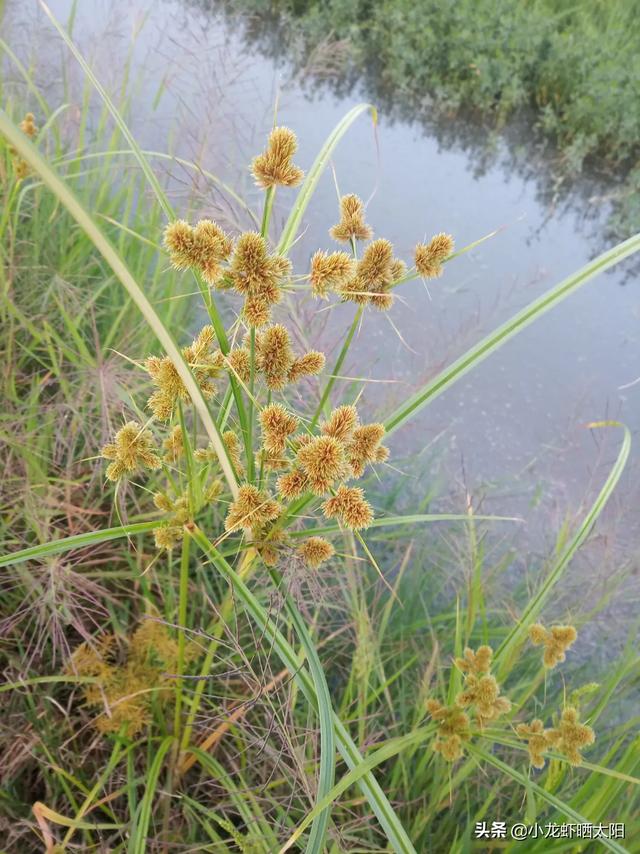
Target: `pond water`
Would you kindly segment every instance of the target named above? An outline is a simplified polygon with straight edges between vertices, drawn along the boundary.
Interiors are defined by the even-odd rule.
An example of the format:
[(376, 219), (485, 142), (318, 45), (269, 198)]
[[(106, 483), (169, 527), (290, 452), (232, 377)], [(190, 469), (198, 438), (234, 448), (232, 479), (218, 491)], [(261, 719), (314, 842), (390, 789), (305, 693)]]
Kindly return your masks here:
[[(314, 248), (332, 248), (327, 230), (337, 219), (335, 179), (341, 192), (356, 192), (368, 201), (367, 215), (377, 234), (391, 239), (399, 256), (409, 261), (415, 243), (443, 229), (453, 234), (460, 248), (497, 229), (499, 234), (447, 266), (444, 276), (425, 287), (419, 280), (403, 286), (389, 316), (368, 313), (343, 375), (367, 378), (363, 396), (372, 414), (381, 415), (479, 338), (600, 251), (607, 203), (594, 197), (587, 179), (566, 202), (541, 189), (540, 171), (532, 160), (524, 170), (514, 167), (513, 151), (526, 143), (527, 128), (496, 138), (489, 158), (468, 142), (475, 129), (441, 121), (437, 128), (404, 121), (389, 122), (382, 113), (376, 131), (368, 117), (360, 118), (341, 143), (305, 219), (305, 231), (294, 252), (299, 269), (305, 269)], [(587, 421), (620, 418), (637, 434), (640, 412), (640, 364), (640, 289), (634, 271), (619, 269), (598, 277), (499, 351), (392, 437), (395, 453), (432, 453), (437, 457), (440, 485), (461, 509), (465, 490), (488, 496), (484, 506), (492, 512), (523, 513), (530, 531), (543, 531), (551, 541), (563, 520), (592, 501), (618, 451), (620, 432), (585, 430)], [(133, 127), (143, 146), (191, 157), (226, 180), (259, 211), (260, 200), (246, 166), (260, 149), (272, 122), (275, 101), (279, 122), (294, 128), (301, 143), (297, 162), (308, 168), (331, 128), (363, 96), (357, 85), (341, 95), (293, 75), (284, 56), (277, 64), (245, 37), (243, 23), (178, 2), (105, 2), (86, 0), (78, 4), (73, 34), (102, 81), (115, 91), (130, 51)], [(37, 3), (8, 0), (8, 18), (14, 49), (22, 56), (37, 48), (50, 64), (49, 85), (60, 84), (63, 50)], [(354, 313), (350, 304), (322, 312), (309, 300), (298, 316), (298, 330), (328, 350), (339, 346)], [(634, 557), (624, 508), (635, 504), (634, 456), (609, 515), (614, 528), (626, 531), (620, 557)], [(203, 183), (201, 214), (245, 219)], [(274, 231), (281, 224), (294, 197), (294, 190), (278, 193)], [(187, 175), (175, 167), (172, 191), (178, 209)], [(432, 484), (415, 476), (421, 468), (412, 463), (404, 469), (415, 481), (415, 490), (426, 493)], [(80, 86), (81, 75), (73, 60), (65, 59), (66, 78)], [(48, 5), (65, 22), (72, 4), (59, 0)], [(63, 121), (74, 121), (70, 110)]]

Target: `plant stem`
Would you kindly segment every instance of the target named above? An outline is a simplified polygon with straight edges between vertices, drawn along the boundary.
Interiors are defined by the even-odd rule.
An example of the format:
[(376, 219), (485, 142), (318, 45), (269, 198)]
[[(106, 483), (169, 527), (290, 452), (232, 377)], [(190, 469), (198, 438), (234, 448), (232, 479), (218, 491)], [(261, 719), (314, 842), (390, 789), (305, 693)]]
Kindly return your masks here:
[(310, 426), (310, 430), (314, 429), (328, 399), (338, 374), (343, 364), (363, 313), (363, 306), (360, 306), (355, 316), (344, 342), (337, 360), (323, 392)]

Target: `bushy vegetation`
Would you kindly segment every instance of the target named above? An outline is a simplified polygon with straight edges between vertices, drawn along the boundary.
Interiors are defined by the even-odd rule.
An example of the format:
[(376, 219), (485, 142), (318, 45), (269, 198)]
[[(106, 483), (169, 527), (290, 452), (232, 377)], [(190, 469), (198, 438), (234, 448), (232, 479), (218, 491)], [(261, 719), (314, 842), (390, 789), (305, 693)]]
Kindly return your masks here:
[[(389, 309), (397, 290), (446, 273), (458, 254), (448, 235), (436, 235), (402, 263), (386, 240), (372, 235), (357, 197), (343, 196), (333, 232), (305, 269), (293, 270), (288, 259), (320, 175), (352, 123), (371, 112), (367, 105), (356, 106), (331, 133), (313, 165), (296, 163), (294, 133), (278, 128), (251, 167), (265, 202), (241, 232), (201, 215), (194, 196), (175, 212), (156, 167), (167, 155), (141, 152), (122, 115), (77, 54), (102, 110), (92, 151), (79, 144), (90, 113), (88, 96), (76, 140), (61, 140), (59, 115), (36, 90), (0, 111), (2, 394), (2, 648), (3, 752), (0, 810), (8, 851), (153, 851), (464, 851), (473, 846), (475, 822), (627, 822), (628, 838), (638, 829), (638, 717), (628, 717), (640, 671), (632, 642), (602, 674), (588, 664), (566, 668), (581, 641), (583, 614), (558, 610), (557, 599), (566, 568), (588, 537), (621, 475), (629, 452), (630, 433), (612, 422), (592, 426), (622, 432), (620, 452), (596, 500), (583, 519), (561, 534), (550, 559), (508, 590), (484, 545), (488, 527), (515, 522), (479, 515), (471, 503), (451, 514), (439, 512), (429, 491), (409, 509), (403, 475), (388, 466), (383, 440), (491, 353), (598, 273), (640, 250), (640, 235), (618, 245), (543, 295), (380, 418), (366, 417), (366, 382), (337, 382), (354, 335), (372, 311)], [(326, 299), (353, 305), (351, 331), (337, 353), (319, 354), (294, 329), (283, 303)], [(460, 552), (451, 556), (429, 536), (406, 538), (435, 524), (451, 526)], [(274, 235), (272, 213), (276, 188), (290, 212), (282, 231)], [(567, 850), (567, 842), (540, 837), (527, 841), (527, 851)], [(196, 296), (207, 323), (190, 332)], [(604, 840), (609, 851), (626, 851), (624, 841)]]

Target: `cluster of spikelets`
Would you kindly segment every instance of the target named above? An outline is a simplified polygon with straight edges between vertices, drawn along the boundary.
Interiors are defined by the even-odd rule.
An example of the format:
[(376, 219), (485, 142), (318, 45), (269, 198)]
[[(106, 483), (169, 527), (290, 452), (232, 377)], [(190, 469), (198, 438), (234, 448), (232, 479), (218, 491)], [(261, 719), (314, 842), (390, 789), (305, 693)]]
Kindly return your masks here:
[[(255, 379), (262, 378), (269, 391), (282, 391), (287, 386), (299, 382), (303, 377), (317, 375), (322, 371), (325, 365), (325, 355), (319, 351), (311, 350), (299, 355), (295, 354), (290, 335), (286, 327), (280, 324), (274, 324), (254, 334), (255, 358), (254, 368)], [(245, 385), (250, 379), (250, 340), (244, 340), (243, 346), (232, 349), (227, 356), (227, 361), (233, 374)]]
[[(75, 650), (67, 666), (67, 672), (79, 676), (90, 677), (95, 681), (83, 687), (83, 696), (87, 706), (97, 710), (93, 723), (101, 733), (121, 733), (129, 737), (135, 736), (147, 726), (151, 718), (151, 709), (154, 699), (164, 703), (172, 696), (171, 683), (165, 675), (175, 673), (178, 667), (178, 644), (162, 623), (147, 619), (133, 633), (126, 643), (126, 654), (123, 663), (118, 662), (119, 652), (114, 634), (105, 635), (91, 645), (85, 642)], [(184, 662), (192, 661), (199, 656), (199, 647), (189, 641), (184, 648)]]
[[(445, 706), (436, 699), (427, 700), (426, 707), (436, 726), (437, 734), (432, 748), (450, 762), (458, 760), (464, 754), (464, 743), (471, 739), (471, 719), (465, 710), (473, 709), (479, 729), (510, 711), (511, 702), (501, 695), (500, 687), (491, 672), (493, 652), (490, 646), (482, 645), (475, 651), (466, 647), (463, 658), (454, 658), (454, 664), (464, 675), (464, 685), (451, 706)], [(542, 720), (536, 717), (530, 724), (521, 723), (516, 726), (517, 735), (526, 741), (531, 763), (536, 768), (543, 768), (545, 763), (543, 753), (553, 747), (575, 765), (582, 761), (581, 750), (595, 742), (595, 735), (592, 728), (580, 722), (578, 709), (570, 704), (563, 710), (556, 726), (546, 729)], [(549, 669), (565, 659), (565, 651), (576, 641), (577, 633), (573, 626), (557, 626), (547, 630), (539, 623), (530, 628), (530, 638), (534, 644), (545, 644), (544, 666)]]
[(104, 446), (101, 451), (102, 457), (111, 461), (106, 470), (106, 476), (109, 480), (116, 481), (126, 474), (132, 474), (142, 469), (158, 469), (161, 465), (161, 458), (155, 446), (155, 442), (152, 432), (134, 421), (129, 421), (116, 432), (113, 442)]
[[(405, 263), (394, 257), (392, 244), (384, 238), (378, 238), (367, 245), (359, 261), (343, 250), (330, 253), (319, 250), (312, 256), (309, 276), (313, 295), (320, 298), (326, 298), (331, 290), (344, 299), (386, 311), (393, 305), (394, 297), (392, 292), (395, 286), (401, 282), (407, 271)], [(351, 194), (342, 197), (340, 201), (341, 220), (329, 230), (331, 237), (336, 241), (349, 243), (355, 248), (355, 241), (370, 240), (372, 232), (364, 217), (364, 204), (358, 196)], [(429, 244), (419, 244), (415, 250), (416, 270), (421, 277), (432, 278), (441, 275), (443, 262), (451, 255), (454, 246), (452, 236), (443, 233), (433, 237)]]
[(593, 729), (589, 726), (580, 722), (578, 710), (574, 707), (570, 706), (563, 710), (557, 726), (545, 730), (542, 720), (536, 718), (529, 724), (519, 724), (516, 728), (518, 735), (526, 740), (531, 763), (535, 768), (543, 768), (545, 763), (543, 752), (551, 748), (555, 748), (566, 757), (571, 764), (578, 765), (582, 760), (581, 751), (595, 742), (595, 735)]
[(511, 710), (511, 702), (505, 697), (501, 696), (501, 689), (496, 679), (491, 673), (491, 665), (493, 654), (491, 647), (483, 645), (475, 651), (470, 648), (464, 649), (464, 657), (454, 659), (454, 663), (464, 675), (464, 689), (456, 696), (454, 705), (444, 706), (436, 699), (427, 699), (426, 708), (437, 727), (437, 734), (433, 747), (445, 760), (454, 762), (463, 756), (464, 744), (471, 736), (471, 720), (465, 709), (473, 709), (478, 727), (482, 727)]
[[(21, 180), (28, 176), (30, 172), (30, 168), (28, 164), (18, 153), (15, 148), (11, 146), (9, 150), (11, 155), (11, 159), (14, 172), (16, 179)], [(33, 140), (36, 136), (39, 130), (35, 123), (35, 118), (33, 113), (27, 112), (19, 125), (20, 129), (29, 139)]]
[(564, 662), (566, 657), (565, 653), (573, 644), (577, 638), (577, 632), (574, 626), (568, 625), (557, 625), (548, 629), (540, 624), (533, 624), (529, 630), (529, 638), (534, 645), (540, 645), (544, 646), (543, 660), (544, 666), (549, 669), (554, 667), (559, 663)]

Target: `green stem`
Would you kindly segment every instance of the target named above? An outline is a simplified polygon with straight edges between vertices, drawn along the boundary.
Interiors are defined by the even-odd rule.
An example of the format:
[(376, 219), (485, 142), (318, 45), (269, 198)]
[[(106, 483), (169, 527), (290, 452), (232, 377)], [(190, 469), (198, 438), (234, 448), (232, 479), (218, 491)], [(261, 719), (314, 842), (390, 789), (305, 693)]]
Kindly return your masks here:
[(310, 426), (311, 431), (314, 429), (328, 399), (339, 372), (343, 364), (354, 336), (363, 313), (363, 306), (360, 306), (357, 311), (332, 372), (325, 387)]
[(189, 570), (189, 563), (191, 536), (185, 535), (182, 541), (179, 584), (178, 623), (178, 651), (175, 706), (174, 714), (175, 755), (177, 759), (181, 725), (182, 698), (184, 663), (186, 639), (185, 633), (187, 618)]

